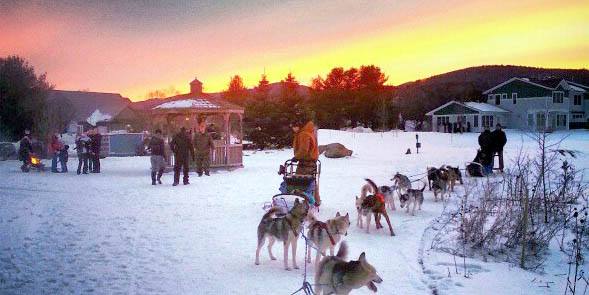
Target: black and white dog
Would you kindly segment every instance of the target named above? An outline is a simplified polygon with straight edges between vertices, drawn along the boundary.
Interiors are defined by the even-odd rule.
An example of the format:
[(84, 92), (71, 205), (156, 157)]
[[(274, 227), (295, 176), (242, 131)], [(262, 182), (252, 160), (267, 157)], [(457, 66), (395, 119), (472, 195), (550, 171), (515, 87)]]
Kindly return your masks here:
[(426, 186), (423, 182), (423, 187), (420, 189), (408, 189), (406, 193), (400, 195), (400, 205), (403, 209), (406, 205), (407, 207), (406, 212), (409, 213), (409, 208), (411, 204), (413, 204), (413, 208), (411, 214), (411, 215), (415, 215), (415, 210), (417, 206), (420, 211), (424, 200), (423, 190), (424, 191)]

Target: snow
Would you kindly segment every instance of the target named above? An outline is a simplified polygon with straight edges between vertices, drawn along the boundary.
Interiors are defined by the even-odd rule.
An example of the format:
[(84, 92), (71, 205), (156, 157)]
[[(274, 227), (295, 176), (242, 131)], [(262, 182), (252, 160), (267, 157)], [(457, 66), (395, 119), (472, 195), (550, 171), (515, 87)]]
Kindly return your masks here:
[[(302, 286), (304, 242), (299, 241), (298, 259), (301, 270), (285, 271), (282, 267), (282, 248), (278, 242), (273, 249), (279, 261), (271, 261), (264, 249), (258, 266), (254, 265), (257, 226), (264, 212), (261, 208), (277, 191), (281, 178), (276, 173), (279, 164), (292, 157), (292, 150), (244, 152), (244, 168), (231, 171), (220, 171), (202, 179), (191, 173), (191, 185), (171, 187), (171, 173), (163, 175), (164, 185), (152, 186), (149, 179), (149, 157), (106, 158), (101, 162), (102, 173), (87, 175), (40, 173), (21, 174), (18, 161), (0, 161), (0, 294), (59, 294), (63, 293), (130, 294), (290, 294)], [(389, 214), (397, 236), (391, 238), (386, 231), (371, 229), (370, 235), (356, 227), (354, 196), (358, 194), (366, 176), (380, 185), (390, 184), (390, 179), (396, 171), (409, 175), (422, 174), (427, 166), (446, 164), (463, 166), (475, 156), (477, 134), (417, 133), (411, 132), (359, 133), (342, 131), (319, 130), (319, 144), (339, 142), (355, 151), (352, 157), (331, 160), (322, 156), (321, 194), (323, 203), (319, 219), (331, 218), (337, 212), (350, 213), (352, 225), (345, 238), (350, 248), (349, 259), (356, 259), (361, 252), (366, 252), (367, 260), (374, 265), (384, 282), (378, 285), (379, 294), (432, 294), (432, 288), (439, 294), (563, 294), (567, 264), (557, 251), (548, 256), (544, 273), (532, 273), (507, 264), (467, 259), (469, 278), (456, 274), (452, 256), (428, 250), (427, 243), (431, 236), (429, 226), (443, 210), (442, 202), (434, 203), (432, 194), (426, 190), (423, 210), (412, 216), (398, 210)], [(567, 136), (562, 147), (583, 151), (574, 162), (580, 168), (589, 168), (589, 133), (585, 131), (555, 132), (556, 137)], [(535, 144), (523, 133), (507, 130), (508, 142), (505, 153), (507, 163), (521, 151), (533, 149)], [(421, 153), (404, 154), (407, 148), (415, 149), (415, 134), (420, 134)], [(366, 287), (352, 294), (372, 294)], [(69, 166), (71, 172), (77, 162), (73, 157)], [(313, 273), (310, 269), (309, 279), (313, 284)]]
[(574, 85), (568, 84), (569, 87), (573, 90), (581, 92), (586, 92), (585, 89), (584, 89), (580, 87), (578, 87)]
[(163, 109), (186, 108), (219, 108), (219, 106), (205, 99), (188, 99), (184, 100), (180, 100), (168, 102), (159, 105), (153, 108), (156, 109)]
[(98, 122), (111, 120), (110, 119), (113, 117), (110, 115), (105, 113), (101, 113), (99, 109), (96, 109), (86, 120), (88, 123), (94, 126), (96, 126), (97, 121)]
[(476, 109), (483, 112), (491, 112), (508, 113), (509, 111), (503, 109), (488, 103), (469, 102), (465, 102), (464, 104), (469, 107)]

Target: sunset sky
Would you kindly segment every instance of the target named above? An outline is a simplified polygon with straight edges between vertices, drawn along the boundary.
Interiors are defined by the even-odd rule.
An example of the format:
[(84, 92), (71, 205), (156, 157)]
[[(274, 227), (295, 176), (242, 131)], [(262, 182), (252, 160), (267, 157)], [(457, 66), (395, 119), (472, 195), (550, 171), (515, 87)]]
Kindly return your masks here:
[(388, 83), (394, 85), (470, 66), (489, 64), (506, 64), (566, 68), (589, 68), (589, 1), (545, 1), (541, 0), (497, 1), (433, 1), (353, 1), (349, 0), (327, 1), (310, 0), (294, 1), (271, 1), (265, 0), (243, 1), (154, 1), (93, 1), (72, 0), (62, 1), (4, 1), (0, 3), (0, 56), (19, 55), (25, 58), (40, 72), (45, 72), (56, 89), (116, 92), (135, 100), (142, 100), (149, 91), (173, 87), (182, 92), (187, 92), (189, 82), (196, 76), (202, 81), (206, 92), (222, 91), (227, 86), (230, 76), (240, 74), (247, 86), (255, 86), (264, 70), (271, 82), (280, 81), (290, 70), (303, 85), (319, 74), (323, 76), (332, 68), (338, 66), (349, 67), (372, 63), (381, 67), (390, 78)]

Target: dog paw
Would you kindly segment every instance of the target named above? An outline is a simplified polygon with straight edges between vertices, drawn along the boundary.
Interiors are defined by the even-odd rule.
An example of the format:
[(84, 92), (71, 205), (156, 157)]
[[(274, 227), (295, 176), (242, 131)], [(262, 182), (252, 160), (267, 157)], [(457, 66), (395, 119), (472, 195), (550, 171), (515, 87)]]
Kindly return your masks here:
[(271, 260), (277, 260), (277, 258), (275, 257), (271, 257)]
[(296, 265), (292, 268), (297, 269), (298, 269), (300, 268)]
[(289, 267), (285, 267), (285, 270), (290, 271), (291, 271), (291, 268)]
[(260, 263), (259, 262), (255, 262), (255, 265), (259, 265)]

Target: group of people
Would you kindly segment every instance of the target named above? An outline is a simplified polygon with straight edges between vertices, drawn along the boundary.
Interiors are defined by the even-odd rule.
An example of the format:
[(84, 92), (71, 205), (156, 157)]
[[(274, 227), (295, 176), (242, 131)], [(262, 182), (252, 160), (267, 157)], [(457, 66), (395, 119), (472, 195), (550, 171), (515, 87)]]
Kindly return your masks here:
[[(210, 155), (214, 148), (214, 141), (212, 135), (207, 131), (206, 120), (203, 116), (197, 119), (197, 129), (193, 134), (189, 134), (183, 126), (178, 133), (174, 135), (170, 143), (170, 148), (174, 155), (174, 179), (173, 186), (178, 186), (180, 179), (180, 170), (183, 174), (183, 185), (189, 185), (189, 177), (190, 159), (196, 162), (196, 172), (200, 178), (203, 174), (210, 177)], [(148, 148), (151, 152), (151, 173), (152, 185), (161, 184), (161, 179), (166, 165), (165, 158), (165, 146), (161, 130), (156, 130), (149, 143)]]
[(470, 122), (467, 121), (465, 126), (462, 122), (456, 122), (452, 123), (448, 122), (444, 122), (442, 123), (438, 122), (438, 131), (442, 131), (445, 133), (458, 133), (471, 132), (471, 126)]
[[(77, 153), (78, 161), (77, 174), (100, 173), (100, 152), (101, 146), (102, 136), (97, 129), (92, 129), (87, 132), (78, 133), (75, 140), (76, 145), (74, 149)], [(67, 173), (67, 166), (66, 171)]]
[(505, 144), (506, 146), (507, 140), (506, 135), (502, 128), (501, 124), (497, 123), (495, 130), (491, 132), (489, 127), (487, 126), (484, 131), (480, 134), (478, 138), (478, 142), (480, 147), (480, 152), (478, 156), (480, 162), (483, 167), (483, 173), (487, 175), (492, 173), (494, 165), (494, 156), (497, 155), (499, 163), (499, 169), (502, 173), (504, 168), (503, 151)]

